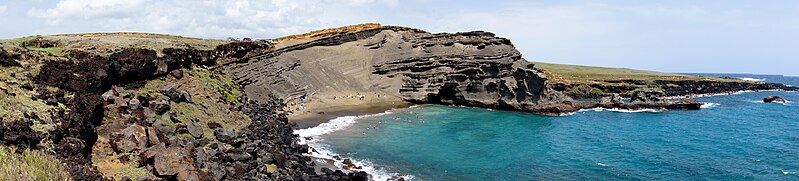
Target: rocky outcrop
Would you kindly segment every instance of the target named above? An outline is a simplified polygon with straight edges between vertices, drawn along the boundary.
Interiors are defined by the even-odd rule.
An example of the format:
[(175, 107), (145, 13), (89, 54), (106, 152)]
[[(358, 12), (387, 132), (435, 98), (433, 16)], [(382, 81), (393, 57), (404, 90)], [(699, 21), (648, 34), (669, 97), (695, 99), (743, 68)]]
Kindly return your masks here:
[[(47, 139), (55, 145), (55, 151), (76, 180), (95, 180), (116, 179), (100, 173), (92, 161), (92, 155), (129, 155), (118, 158), (124, 163), (146, 170), (148, 174), (134, 179), (155, 180), (322, 180), (346, 180), (362, 178), (362, 173), (352, 173), (318, 174), (313, 171), (313, 165), (309, 158), (302, 154), (308, 152), (308, 146), (299, 145), (284, 114), (278, 113), (284, 106), (283, 101), (273, 98), (251, 102), (245, 97), (229, 97), (230, 95), (214, 95), (227, 98), (231, 101), (244, 101), (247, 105), (229, 107), (228, 112), (240, 111), (249, 116), (252, 121), (249, 126), (239, 125), (246, 129), (234, 130), (215, 122), (220, 120), (202, 120), (209, 124), (199, 124), (199, 120), (178, 120), (171, 109), (172, 105), (198, 104), (185, 89), (167, 84), (154, 90), (136, 93), (125, 89), (140, 89), (149, 81), (169, 76), (179, 79), (183, 77), (174, 71), (189, 67), (214, 65), (218, 60), (227, 60), (246, 55), (257, 48), (267, 48), (261, 44), (252, 45), (238, 42), (234, 44), (221, 46), (213, 51), (205, 51), (189, 49), (165, 49), (160, 53), (147, 49), (124, 49), (106, 56), (82, 52), (71, 52), (67, 61), (54, 59), (45, 62), (39, 75), (35, 79), (39, 99), (52, 101), (54, 105), (64, 104), (68, 109), (55, 116), (58, 125)], [(17, 122), (0, 126), (0, 144), (33, 147), (43, 140), (41, 133), (30, 130), (33, 122)], [(113, 153), (92, 153), (103, 149), (95, 147), (101, 134), (110, 136), (109, 144)], [(213, 129), (210, 137), (204, 129)], [(44, 86), (51, 86), (59, 89), (44, 89)]]
[(21, 57), (17, 54), (12, 53), (7, 51), (3, 49), (0, 49), (0, 66), (19, 66), (19, 62), (16, 61)]
[(378, 92), (400, 97), (408, 102), (451, 104), (494, 108), (501, 109), (530, 110), (541, 98), (545, 85), (545, 78), (533, 69), (533, 64), (524, 60), (508, 39), (500, 38), (486, 32), (472, 32), (452, 34), (433, 34), (411, 28), (384, 26), (377, 28), (340, 34), (290, 46), (234, 63), (226, 65), (226, 71), (232, 74), (235, 80), (244, 86), (249, 97), (257, 99), (276, 94), (288, 100), (296, 100), (317, 94), (328, 95), (332, 92)]
[[(277, 95), (293, 103), (304, 103), (310, 100), (323, 100), (334, 99), (339, 95), (353, 92), (383, 94), (397, 97), (407, 102), (459, 105), (499, 109), (525, 111), (553, 115), (599, 106), (618, 106), (628, 108), (692, 108), (699, 103), (672, 101), (635, 101), (624, 104), (601, 104), (595, 101), (605, 95), (599, 95), (591, 101), (575, 100), (565, 91), (567, 85), (549, 85), (545, 76), (535, 68), (534, 64), (523, 59), (521, 53), (517, 51), (508, 39), (497, 37), (491, 33), (481, 31), (449, 34), (445, 33), (434, 34), (415, 29), (389, 26), (382, 26), (374, 28), (344, 33), (339, 32), (263, 53), (259, 55), (224, 65), (225, 71), (233, 76), (234, 80), (243, 86), (248, 97), (257, 100)], [(680, 93), (676, 90), (667, 90), (671, 93)]]
[[(664, 95), (669, 97), (691, 95), (703, 94), (726, 93), (742, 91), (771, 90), (797, 90), (799, 88), (776, 83), (736, 81), (698, 80), (656, 80), (649, 82), (637, 80), (616, 80), (612, 81), (607, 81), (600, 83), (581, 84), (553, 83), (551, 85), (555, 90), (566, 93), (567, 95), (576, 99), (597, 99), (612, 94), (619, 94), (624, 97), (633, 97), (632, 93), (642, 87), (655, 87), (661, 90)], [(595, 91), (573, 91), (581, 88), (591, 89)]]
[(787, 100), (778, 96), (769, 96), (765, 98), (764, 97), (763, 102), (768, 103), (786, 103), (787, 101)]

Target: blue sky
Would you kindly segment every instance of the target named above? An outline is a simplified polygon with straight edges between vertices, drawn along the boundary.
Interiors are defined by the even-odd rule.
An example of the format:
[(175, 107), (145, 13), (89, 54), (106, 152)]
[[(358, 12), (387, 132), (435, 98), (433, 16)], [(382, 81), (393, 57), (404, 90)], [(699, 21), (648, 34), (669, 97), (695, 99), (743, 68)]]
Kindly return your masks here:
[(186, 0), (0, 0), (0, 38), (11, 38), (29, 35), (88, 32), (129, 31), (163, 33), (210, 38), (244, 37), (271, 38), (323, 28), (368, 22), (415, 27), (433, 32), (445, 32), (485, 30), (510, 39), (528, 60), (573, 64), (632, 68), (672, 72), (708, 72), (761, 73), (799, 75), (799, 1), (514, 1), (487, 2), (483, 1), (433, 0), (429, 1), (415, 0), (248, 0), (226, 1)]

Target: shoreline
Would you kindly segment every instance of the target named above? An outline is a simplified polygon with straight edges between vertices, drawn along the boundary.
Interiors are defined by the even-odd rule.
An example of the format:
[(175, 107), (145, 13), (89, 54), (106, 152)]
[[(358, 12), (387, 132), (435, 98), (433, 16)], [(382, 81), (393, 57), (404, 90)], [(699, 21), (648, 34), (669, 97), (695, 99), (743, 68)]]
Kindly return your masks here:
[[(402, 109), (411, 107), (416, 104), (403, 101), (399, 101), (399, 103), (395, 102), (373, 102), (357, 105), (346, 105), (317, 108), (305, 113), (288, 116), (290, 122), (295, 123), (295, 126), (291, 129), (297, 130), (311, 128), (319, 126), (319, 125), (340, 117), (353, 116), (368, 115), (377, 114), (396, 109)], [(319, 112), (323, 112), (323, 114), (319, 114)]]
[[(369, 102), (357, 105), (341, 105), (317, 108), (303, 113), (288, 116), (290, 122), (295, 123), (292, 129), (297, 130), (316, 127), (337, 118), (349, 116), (357, 116), (377, 114), (392, 110), (409, 108), (417, 104), (404, 101), (383, 101), (379, 102)], [(768, 90), (745, 90), (717, 93), (693, 94), (678, 96), (668, 96), (663, 98), (668, 99), (691, 99), (707, 97), (734, 95), (753, 92), (765, 92), (772, 91), (795, 92), (793, 91), (778, 89), (770, 89)], [(611, 111), (628, 112), (661, 112), (663, 108), (659, 109), (646, 108), (638, 109), (627, 109), (615, 107), (601, 107), (585, 108), (574, 111), (561, 113), (552, 116), (567, 116), (575, 113), (589, 110), (602, 109)], [(706, 103), (699, 102), (701, 105)], [(319, 114), (320, 111), (325, 114)], [(472, 106), (464, 106), (467, 107), (474, 107)], [(510, 110), (513, 111), (518, 111), (520, 110)], [(519, 111), (522, 112), (528, 112), (526, 111)]]
[[(315, 120), (293, 120), (310, 126), (295, 129), (293, 134), (298, 134), (301, 140), (300, 144), (304, 144), (313, 148), (311, 152), (305, 155), (315, 159), (316, 163), (324, 163), (317, 166), (316, 170), (320, 170), (324, 167), (334, 169), (344, 170), (345, 166), (341, 162), (348, 159), (352, 161), (355, 165), (363, 167), (363, 169), (349, 169), (350, 172), (365, 171), (375, 178), (387, 179), (394, 178), (412, 179), (414, 175), (404, 175), (400, 173), (389, 172), (372, 163), (366, 158), (358, 158), (348, 157), (330, 150), (326, 144), (320, 142), (320, 136), (328, 134), (335, 131), (343, 129), (354, 124), (360, 119), (367, 117), (387, 115), (418, 107), (415, 105), (406, 104), (409, 106), (381, 106), (377, 105), (357, 106), (349, 106), (352, 107), (366, 107), (370, 109), (344, 109), (336, 110), (333, 114), (329, 114), (314, 116)], [(632, 113), (653, 112), (664, 112), (668, 109), (641, 109), (633, 110), (617, 108), (610, 108), (596, 107), (598, 108), (583, 109), (559, 115), (560, 116), (570, 116), (582, 112), (594, 111), (601, 112), (607, 111), (612, 112)], [(736, 95), (748, 93), (774, 91), (792, 92), (794, 91), (776, 90), (742, 90), (742, 91), (708, 94), (693, 94), (680, 97), (700, 98), (707, 97)], [(707, 109), (715, 107), (719, 105), (718, 103), (706, 102), (701, 102), (701, 109)], [(318, 120), (334, 115), (338, 116), (324, 121)], [(457, 106), (460, 107), (469, 107), (467, 106)]]
[[(304, 144), (311, 148), (309, 153), (303, 154), (313, 159), (317, 164), (314, 168), (314, 172), (324, 172), (325, 169), (336, 170), (341, 170), (345, 173), (353, 173), (361, 171), (368, 173), (373, 180), (412, 180), (414, 176), (400, 173), (390, 172), (379, 166), (373, 163), (366, 158), (356, 158), (337, 153), (330, 149), (328, 145), (319, 141), (323, 139), (320, 136), (328, 134), (332, 132), (344, 129), (356, 123), (359, 119), (376, 116), (381, 116), (391, 114), (418, 107), (414, 105), (406, 107), (391, 109), (376, 113), (341, 116), (327, 121), (312, 127), (294, 130), (293, 134), (298, 135), (299, 139), (299, 144)], [(351, 163), (345, 163), (348, 159)]]

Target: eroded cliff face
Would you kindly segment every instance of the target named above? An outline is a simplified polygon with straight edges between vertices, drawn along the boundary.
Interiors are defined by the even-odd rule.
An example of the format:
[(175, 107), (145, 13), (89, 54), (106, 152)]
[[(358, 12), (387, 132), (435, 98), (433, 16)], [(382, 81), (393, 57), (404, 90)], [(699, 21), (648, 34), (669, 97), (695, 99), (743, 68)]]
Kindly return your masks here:
[(224, 70), (232, 75), (234, 80), (243, 85), (248, 97), (256, 99), (277, 95), (295, 103), (305, 103), (319, 101), (335, 105), (340, 98), (355, 94), (394, 97), (400, 100), (417, 103), (431, 103), (473, 106), (489, 108), (534, 111), (541, 109), (544, 103), (568, 101), (568, 97), (558, 93), (546, 94), (546, 78), (534, 69), (534, 64), (524, 60), (508, 39), (497, 37), (491, 33), (481, 31), (450, 34), (446, 33), (434, 34), (410, 28), (386, 26), (376, 28), (333, 35), (296, 44), (237, 62), (227, 64)]

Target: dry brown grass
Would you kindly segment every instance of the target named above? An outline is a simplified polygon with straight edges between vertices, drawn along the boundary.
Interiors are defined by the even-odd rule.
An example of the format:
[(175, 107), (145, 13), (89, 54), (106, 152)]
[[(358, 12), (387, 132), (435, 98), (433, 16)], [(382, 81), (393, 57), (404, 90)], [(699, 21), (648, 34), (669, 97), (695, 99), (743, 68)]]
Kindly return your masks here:
[(147, 48), (159, 51), (165, 48), (193, 48), (203, 50), (210, 50), (221, 44), (230, 43), (226, 40), (208, 39), (195, 38), (171, 35), (147, 33), (125, 32), (116, 32), (112, 33), (92, 33), (37, 36), (32, 36), (13, 39), (8, 39), (0, 40), (0, 47), (8, 48), (13, 47), (21, 47), (22, 43), (28, 41), (35, 39), (40, 39), (58, 42), (58, 46), (54, 47), (41, 48), (37, 47), (27, 47), (28, 49), (40, 52), (54, 56), (64, 56), (69, 50), (77, 50), (106, 55), (116, 50), (124, 48)]
[(30, 150), (25, 150), (20, 153), (15, 153), (18, 151), (14, 148), (0, 147), (0, 180), (38, 181), (51, 180), (71, 180), (70, 176), (64, 169), (60, 161), (53, 156), (36, 151)]
[(291, 41), (296, 41), (307, 40), (339, 34), (344, 33), (360, 31), (364, 30), (373, 29), (381, 27), (381, 25), (376, 23), (366, 23), (364, 24), (352, 25), (334, 28), (318, 30), (307, 33), (295, 35), (292, 35), (275, 39), (272, 43), (279, 44), (282, 42)]

